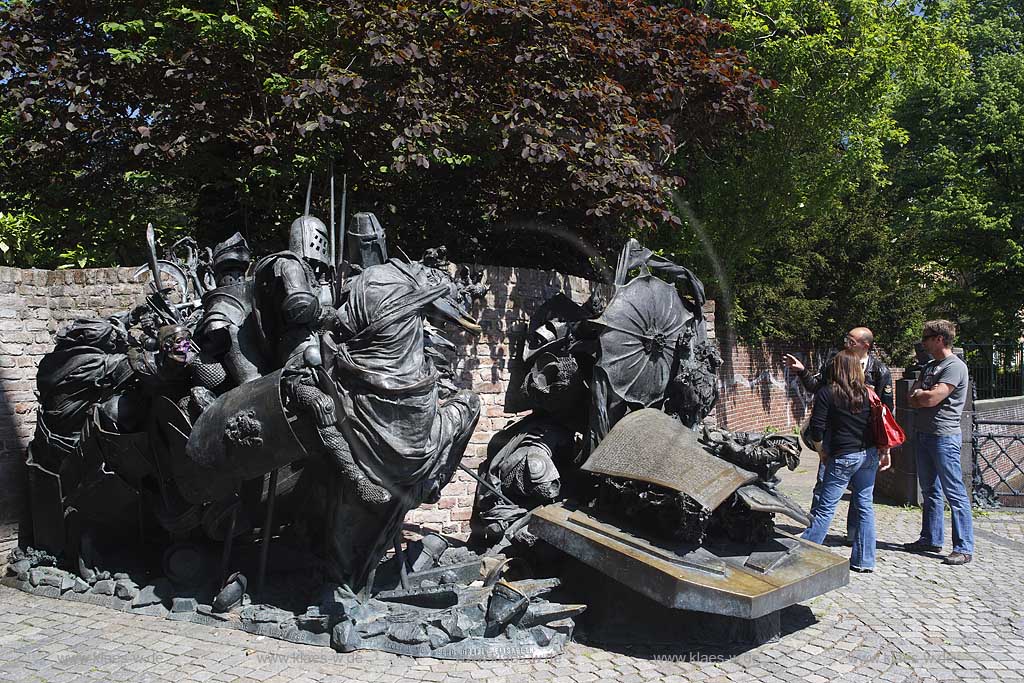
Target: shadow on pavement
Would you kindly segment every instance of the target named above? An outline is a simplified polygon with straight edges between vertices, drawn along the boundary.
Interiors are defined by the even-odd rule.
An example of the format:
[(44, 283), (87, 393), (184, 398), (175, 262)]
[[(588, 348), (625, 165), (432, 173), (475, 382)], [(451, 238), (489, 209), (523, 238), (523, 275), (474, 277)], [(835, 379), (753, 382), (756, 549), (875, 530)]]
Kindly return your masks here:
[[(682, 639), (674, 643), (629, 644), (608, 642), (602, 639), (591, 639), (583, 632), (578, 632), (574, 640), (579, 643), (622, 655), (646, 660), (703, 663), (724, 662), (762, 646), (754, 643), (744, 644), (720, 644), (697, 639)], [(782, 610), (780, 616), (782, 639), (817, 623), (816, 617), (807, 605), (796, 604)]]

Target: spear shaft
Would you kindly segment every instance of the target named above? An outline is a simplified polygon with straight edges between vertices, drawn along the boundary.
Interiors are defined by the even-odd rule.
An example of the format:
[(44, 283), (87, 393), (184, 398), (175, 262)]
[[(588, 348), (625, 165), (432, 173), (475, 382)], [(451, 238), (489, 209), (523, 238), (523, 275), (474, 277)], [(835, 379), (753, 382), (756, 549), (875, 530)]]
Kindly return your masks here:
[(339, 221), (338, 242), (339, 251), (336, 254), (338, 272), (341, 273), (341, 265), (344, 260), (345, 239), (347, 208), (347, 174), (343, 174), (343, 186), (341, 202), (341, 213)]
[(329, 191), (330, 197), (330, 239), (331, 257), (334, 262), (335, 272), (337, 274), (337, 266), (338, 258), (336, 248), (335, 217), (335, 200), (334, 165), (333, 158), (330, 163), (330, 187)]

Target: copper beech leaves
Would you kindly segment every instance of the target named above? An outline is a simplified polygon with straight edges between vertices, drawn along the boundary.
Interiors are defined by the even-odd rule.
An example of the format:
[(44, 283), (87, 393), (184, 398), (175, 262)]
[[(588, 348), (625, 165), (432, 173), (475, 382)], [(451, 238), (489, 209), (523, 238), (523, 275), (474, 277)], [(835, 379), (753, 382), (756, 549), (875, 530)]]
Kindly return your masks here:
[(446, 0), (295, 2), (62, 2), (6, 4), (0, 10), (0, 70), (8, 75), (1, 97), (8, 110), (20, 112), (17, 134), (5, 140), (6, 151), (37, 158), (44, 144), (46, 163), (85, 169), (74, 181), (85, 193), (114, 168), (146, 168), (197, 188), (209, 179), (194, 178), (196, 164), (234, 184), (235, 212), (261, 224), (281, 220), (280, 193), (293, 193), (298, 163), (321, 169), (330, 156), (349, 173), (366, 205), (396, 201), (395, 228), (412, 242), (432, 234), (458, 248), (494, 248), (496, 257), (509, 258), (509, 244), (471, 240), (497, 225), (542, 217), (611, 250), (629, 233), (674, 221), (670, 197), (693, 150), (711, 147), (723, 136), (764, 126), (756, 96), (771, 86), (731, 44), (728, 25), (685, 8), (623, 0)]

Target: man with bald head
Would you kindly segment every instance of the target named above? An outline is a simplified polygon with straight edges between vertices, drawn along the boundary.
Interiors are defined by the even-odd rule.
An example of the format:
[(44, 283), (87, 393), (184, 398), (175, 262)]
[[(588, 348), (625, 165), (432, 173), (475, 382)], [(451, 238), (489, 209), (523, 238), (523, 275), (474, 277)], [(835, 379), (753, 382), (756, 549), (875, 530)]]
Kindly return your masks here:
[[(884, 363), (875, 355), (870, 353), (873, 347), (873, 334), (868, 327), (855, 327), (848, 332), (844, 339), (845, 348), (855, 352), (861, 361), (867, 383), (890, 409), (894, 411), (894, 403), (891, 373)], [(804, 388), (813, 394), (820, 388), (828, 383), (831, 364), (831, 356), (824, 364), (821, 370), (816, 374), (811, 374), (801, 361), (791, 354), (786, 354), (783, 359), (789, 369), (797, 373)]]
[[(892, 377), (888, 368), (877, 356), (871, 353), (873, 346), (873, 333), (866, 327), (855, 327), (848, 332), (844, 339), (845, 348), (857, 354), (864, 370), (866, 382), (890, 409), (894, 411), (894, 401)], [(793, 354), (786, 354), (783, 359), (789, 369), (797, 373), (804, 388), (813, 394), (829, 383), (832, 364), (832, 356), (827, 360), (817, 374), (812, 374)], [(813, 493), (811, 507), (812, 516), (817, 505), (825, 471), (825, 459), (819, 454), (822, 459), (819, 466), (817, 480)], [(852, 542), (852, 532), (854, 527), (850, 525), (849, 520), (856, 519), (851, 498), (851, 508), (848, 514), (848, 541)]]

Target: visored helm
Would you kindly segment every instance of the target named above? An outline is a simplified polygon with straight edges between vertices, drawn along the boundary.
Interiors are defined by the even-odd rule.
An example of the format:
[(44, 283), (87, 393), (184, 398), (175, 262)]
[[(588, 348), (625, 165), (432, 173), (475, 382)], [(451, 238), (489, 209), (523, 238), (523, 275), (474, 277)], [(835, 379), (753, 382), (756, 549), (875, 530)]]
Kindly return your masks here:
[(355, 264), (364, 268), (385, 263), (388, 259), (386, 237), (383, 229), (376, 216), (369, 212), (361, 212), (354, 215), (350, 229), (346, 231), (346, 256), (349, 263)]
[(311, 215), (306, 215), (298, 218), (291, 225), (289, 235), (289, 250), (297, 254), (312, 265), (322, 265), (328, 267), (332, 265), (332, 256), (330, 250), (330, 239), (328, 231), (323, 222)]
[(240, 280), (248, 269), (251, 259), (251, 253), (247, 242), (241, 234), (237, 232), (228, 239), (216, 245), (213, 251), (213, 271), (218, 286), (234, 284), (236, 279)]

